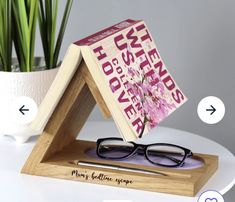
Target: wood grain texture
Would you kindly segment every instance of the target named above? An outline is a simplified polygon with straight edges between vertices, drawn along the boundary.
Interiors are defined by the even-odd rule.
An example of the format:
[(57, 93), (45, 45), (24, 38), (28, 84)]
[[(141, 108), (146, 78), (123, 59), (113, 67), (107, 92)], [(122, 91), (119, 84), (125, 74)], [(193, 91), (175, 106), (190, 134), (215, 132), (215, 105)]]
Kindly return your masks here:
[(102, 113), (104, 118), (106, 119), (111, 117), (110, 111), (109, 110), (105, 102), (96, 85), (87, 67), (85, 65), (84, 68), (81, 68), (81, 73), (82, 71), (83, 78), (87, 84), (92, 94), (95, 99), (96, 103), (98, 104), (99, 108)]

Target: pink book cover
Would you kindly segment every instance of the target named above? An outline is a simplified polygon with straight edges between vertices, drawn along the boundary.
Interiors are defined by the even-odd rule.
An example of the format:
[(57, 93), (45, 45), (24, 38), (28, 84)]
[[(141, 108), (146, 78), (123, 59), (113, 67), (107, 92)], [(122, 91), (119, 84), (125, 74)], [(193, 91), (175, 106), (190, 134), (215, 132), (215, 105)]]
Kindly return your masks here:
[(155, 127), (168, 116), (184, 103), (188, 100), (186, 97), (178, 86), (166, 67), (161, 57), (151, 34), (144, 21), (127, 20), (99, 32), (75, 43), (78, 45), (86, 45), (90, 46), (93, 55), (103, 76), (105, 84), (108, 85), (111, 93), (123, 115), (137, 137), (141, 137), (151, 129)]

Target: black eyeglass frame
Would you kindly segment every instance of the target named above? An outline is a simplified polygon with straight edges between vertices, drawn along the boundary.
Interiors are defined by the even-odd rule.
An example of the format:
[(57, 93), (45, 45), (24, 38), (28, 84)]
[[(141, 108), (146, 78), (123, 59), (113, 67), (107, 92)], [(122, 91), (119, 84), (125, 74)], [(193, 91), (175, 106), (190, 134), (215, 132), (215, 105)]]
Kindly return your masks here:
[[(184, 163), (186, 158), (190, 157), (194, 156), (193, 155), (192, 151), (188, 149), (181, 146), (167, 143), (162, 143), (144, 144), (138, 144), (134, 142), (128, 142), (128, 143), (133, 145), (133, 149), (130, 153), (125, 156), (121, 157), (111, 157), (104, 156), (101, 154), (100, 153), (100, 146), (102, 142), (107, 141), (123, 141), (123, 139), (121, 138), (112, 137), (110, 138), (101, 138), (97, 140), (96, 145), (97, 143), (96, 152), (97, 156), (104, 159), (115, 160), (123, 160), (131, 157), (137, 154), (138, 154), (139, 150), (143, 152), (146, 159), (151, 163), (155, 165), (166, 167), (181, 167)], [(148, 148), (152, 146), (164, 146), (175, 147), (183, 150), (184, 152), (184, 158), (183, 156), (182, 160), (176, 159), (173, 160), (177, 163), (174, 165), (167, 165), (158, 163), (151, 160), (148, 156)], [(167, 156), (169, 157), (167, 158), (173, 158), (171, 157)]]

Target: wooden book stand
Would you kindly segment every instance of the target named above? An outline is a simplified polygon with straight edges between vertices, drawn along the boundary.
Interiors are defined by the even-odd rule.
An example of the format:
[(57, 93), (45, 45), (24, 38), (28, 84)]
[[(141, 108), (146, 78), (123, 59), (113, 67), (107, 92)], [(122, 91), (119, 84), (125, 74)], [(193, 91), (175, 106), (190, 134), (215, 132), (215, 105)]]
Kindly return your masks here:
[[(208, 180), (216, 170), (218, 165), (218, 157), (210, 155), (196, 154), (195, 157), (201, 159), (204, 163), (203, 167), (191, 170), (181, 170), (165, 168), (151, 168), (165, 174), (168, 176), (155, 176), (150, 174), (134, 173), (127, 171), (122, 171), (82, 166), (71, 163), (78, 159), (83, 160), (102, 163), (107, 163), (107, 160), (103, 160), (88, 158), (84, 155), (84, 149), (95, 147), (95, 143), (86, 141), (80, 141), (75, 139), (83, 126), (96, 103), (97, 103), (105, 118), (110, 117), (110, 113), (101, 95), (88, 70), (84, 61), (82, 61), (49, 120), (42, 134), (39, 138), (37, 143), (27, 161), (22, 169), (22, 173), (34, 175), (89, 182), (93, 183), (144, 190), (167, 193), (189, 196), (194, 196)], [(146, 166), (126, 164), (126, 166), (142, 168)], [(113, 162), (114, 165), (119, 165), (119, 162)]]

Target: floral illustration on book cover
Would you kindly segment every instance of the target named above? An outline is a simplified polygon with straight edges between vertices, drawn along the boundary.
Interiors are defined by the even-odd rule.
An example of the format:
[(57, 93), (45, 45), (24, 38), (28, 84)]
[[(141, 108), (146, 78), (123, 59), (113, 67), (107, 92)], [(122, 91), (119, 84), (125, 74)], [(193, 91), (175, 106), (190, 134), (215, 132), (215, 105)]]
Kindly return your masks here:
[(93, 52), (96, 57), (107, 83), (108, 84), (119, 107), (130, 126), (138, 137), (141, 137), (151, 129), (155, 127), (164, 119), (168, 116), (187, 100), (185, 96), (179, 88), (166, 68), (159, 54), (152, 37), (147, 27), (143, 21), (139, 21), (131, 26), (96, 43), (92, 46)]

